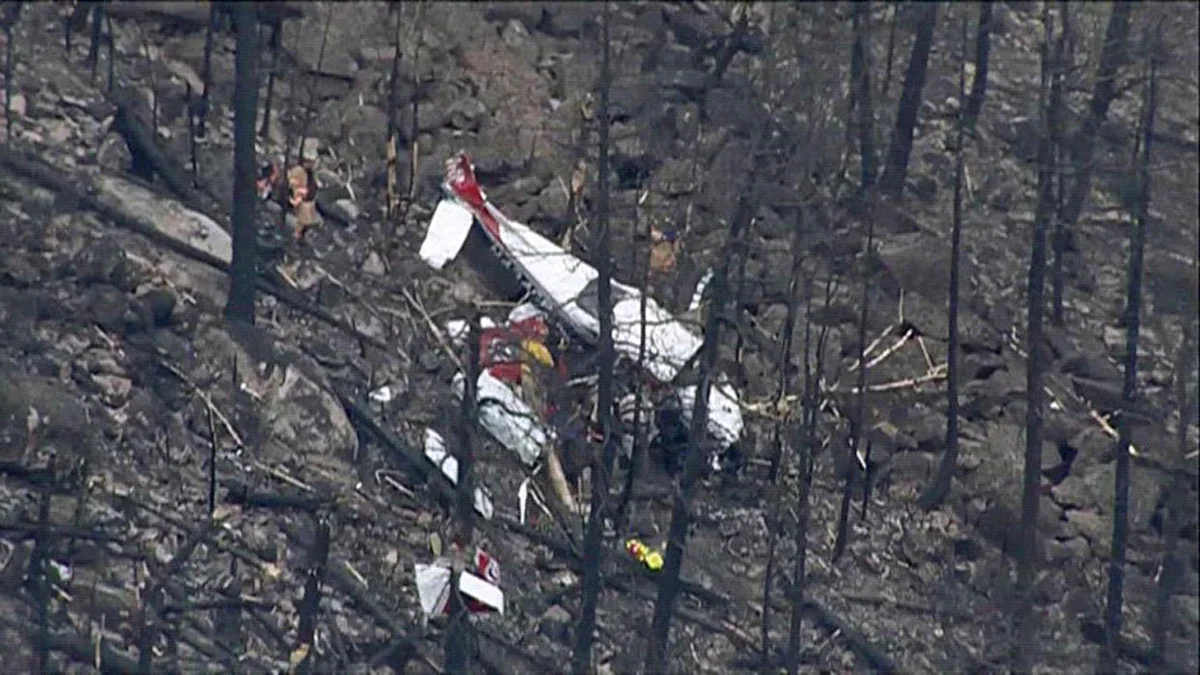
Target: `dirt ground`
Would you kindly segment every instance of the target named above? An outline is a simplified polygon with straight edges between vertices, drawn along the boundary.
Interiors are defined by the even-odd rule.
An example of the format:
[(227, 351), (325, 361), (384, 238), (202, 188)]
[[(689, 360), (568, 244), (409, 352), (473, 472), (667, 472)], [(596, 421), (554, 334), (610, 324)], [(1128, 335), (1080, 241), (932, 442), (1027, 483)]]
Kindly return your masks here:
[[(318, 519), (333, 533), (314, 647), (318, 671), (440, 673), (444, 624), (421, 617), (413, 565), (432, 561), (431, 535), (446, 533), (439, 488), (418, 456), (426, 427), (453, 438), (458, 422), (451, 353), (432, 330), (476, 302), (501, 320), (513, 301), (462, 260), (434, 273), (416, 256), (448, 155), (468, 151), (491, 200), (509, 215), (557, 238), (575, 223), (567, 194), (578, 160), (593, 161), (578, 132), (600, 66), (595, 6), (581, 3), (434, 3), (423, 5), (307, 3), (284, 30), (269, 131), (259, 158), (282, 158), (302, 134), (314, 140), (325, 223), (280, 262), (299, 299), (324, 309), (341, 327), (264, 292), (254, 330), (230, 330), (220, 316), (228, 284), (223, 274), (128, 229), (130, 220), (184, 227), (183, 198), (162, 182), (132, 178), (105, 81), (135, 99), (166, 152), (190, 170), (187, 84), (203, 81), (204, 22), (168, 3), (112, 3), (113, 51), (102, 44), (96, 75), (88, 71), (86, 29), (64, 50), (59, 4), (28, 2), (13, 33), (12, 138), (0, 150), (0, 640), (0, 663), (28, 671), (41, 625), (32, 565), (48, 546), (50, 671), (129, 672), (148, 645), (156, 668), (186, 672), (276, 672), (288, 669)], [(873, 471), (880, 478), (861, 516), (856, 495), (850, 545), (840, 562), (830, 563), (841, 490), (831, 455), (818, 456), (809, 528), (803, 672), (1003, 672), (1007, 660), (1025, 408), (1024, 292), (1036, 178), (1026, 152), (1037, 99), (1039, 12), (1000, 2), (988, 99), (967, 160), (960, 473), (947, 504), (927, 514), (914, 501), (933, 471), (945, 432), (945, 379), (891, 387), (867, 397)], [(679, 265), (654, 287), (660, 301), (681, 310), (701, 274), (719, 262), (747, 154), (767, 54), (739, 54), (718, 86), (696, 83), (714, 62), (714, 39), (730, 33), (724, 6), (621, 3), (614, 13), (614, 230), (618, 279), (637, 282), (650, 226), (680, 232)], [(1067, 328), (1051, 330), (1041, 541), (1045, 556), (1036, 584), (1037, 660), (1047, 673), (1093, 670), (1111, 540), (1113, 444), (1091, 415), (1119, 385), (1128, 224), (1118, 200), (1139, 108), (1136, 91), (1115, 103), (1102, 139), (1096, 187), (1068, 258)], [(760, 406), (777, 387), (779, 338), (785, 315), (798, 175), (835, 175), (842, 135), (836, 112), (790, 104), (797, 136), (775, 141), (796, 151), (766, 167), (742, 291), (752, 318), (739, 356), (730, 337), (720, 362), (744, 391), (746, 468), (706, 480), (697, 494), (672, 645), (672, 672), (725, 673), (759, 668), (769, 536), (765, 499), (773, 423)], [(1181, 470), (1196, 503), (1198, 461), (1175, 467), (1173, 374), (1197, 258), (1196, 7), (1179, 5), (1179, 48), (1167, 65), (1153, 192), (1139, 376), (1147, 419), (1136, 428), (1123, 668), (1142, 671), (1161, 556), (1161, 497), (1172, 471)], [(879, 217), (869, 285), (868, 339), (896, 349), (867, 373), (873, 386), (922, 378), (947, 359), (944, 270), (949, 250), (957, 24), (974, 6), (950, 4), (942, 18), (914, 145), (905, 206)], [(496, 503), (497, 517), (480, 525), (481, 542), (501, 563), (507, 611), (475, 620), (482, 672), (565, 672), (579, 605), (580, 562), (554, 526), (517, 523), (520, 462), (479, 433), (477, 475)], [(628, 560), (622, 544), (631, 535), (661, 546), (670, 520), (672, 480), (656, 468), (642, 479), (627, 529), (609, 536), (595, 656), (602, 672), (631, 673), (641, 661), (656, 590), (655, 576)], [(790, 25), (777, 17), (766, 39), (795, 33), (772, 53), (781, 101), (837, 100), (848, 69), (849, 25)], [(824, 448), (845, 443), (862, 280), (857, 272), (839, 284), (829, 308), (801, 307), (800, 316), (829, 327)], [(208, 134), (196, 147), (198, 186), (220, 225), (232, 194), (233, 35), (216, 35)], [(1183, 673), (1200, 670), (1196, 511), (1184, 520), (1185, 571), (1172, 600), (1171, 657)], [(851, 210), (832, 205), (819, 216), (832, 236), (809, 245), (807, 261), (822, 279), (859, 256), (864, 229)], [(414, 189), (391, 220), (384, 216), (389, 79), (399, 25), (400, 186)], [(786, 645), (794, 502), (784, 509), (768, 635), (775, 651)], [(913, 31), (900, 20), (894, 81), (878, 100), (879, 130), (889, 129)], [(595, 203), (593, 167), (582, 200), (574, 251), (586, 257)], [(71, 191), (21, 168), (20, 159), (48, 164)], [(872, 62), (884, 63), (886, 13), (879, 14)], [(1100, 33), (1108, 11), (1086, 9), (1079, 22)], [(795, 502), (795, 453), (789, 448), (784, 493)], [(277, 214), (263, 210), (264, 239), (279, 238)], [(208, 526), (210, 476), (216, 478), (217, 523)], [(1069, 102), (1082, 115), (1089, 89), (1081, 85)], [(215, 250), (221, 239), (194, 235), (197, 246)], [(385, 385), (393, 395), (383, 404), (366, 399)]]

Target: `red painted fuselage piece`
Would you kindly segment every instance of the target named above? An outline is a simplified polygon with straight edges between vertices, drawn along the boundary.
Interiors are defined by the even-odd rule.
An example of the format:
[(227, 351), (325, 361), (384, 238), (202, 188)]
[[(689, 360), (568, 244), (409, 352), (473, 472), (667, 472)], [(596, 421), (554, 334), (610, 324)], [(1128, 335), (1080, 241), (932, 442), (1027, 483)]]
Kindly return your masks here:
[(487, 200), (477, 182), (471, 162), (465, 153), (460, 153), (446, 162), (445, 183), (458, 199), (471, 210), (476, 218), (483, 226), (489, 235), (497, 244), (501, 244), (499, 223), (487, 207)]

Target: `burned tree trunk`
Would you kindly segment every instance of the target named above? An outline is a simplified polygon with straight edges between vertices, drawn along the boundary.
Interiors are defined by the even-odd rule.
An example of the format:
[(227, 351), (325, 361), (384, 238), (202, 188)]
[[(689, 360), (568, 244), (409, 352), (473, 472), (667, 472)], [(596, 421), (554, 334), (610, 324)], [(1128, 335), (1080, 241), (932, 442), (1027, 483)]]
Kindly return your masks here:
[[(958, 119), (955, 148), (955, 162), (948, 311), (948, 343), (947, 374), (948, 392), (945, 449), (934, 479), (918, 499), (918, 504), (922, 509), (930, 510), (941, 504), (949, 492), (958, 456), (959, 392), (959, 302), (962, 216), (963, 196), (965, 130), (968, 120), (965, 112)], [(963, 95), (965, 84), (965, 49), (966, 23), (964, 18), (964, 39), (959, 71), (959, 97)]]
[(886, 162), (881, 182), (882, 194), (898, 199), (903, 194), (911, 151), (914, 128), (918, 117), (937, 18), (938, 2), (929, 2), (918, 6), (920, 14), (916, 37), (906, 72), (895, 123), (889, 145)]
[(1064, 276), (1064, 257), (1066, 246), (1066, 230), (1063, 222), (1066, 192), (1062, 159), (1064, 154), (1063, 131), (1063, 99), (1065, 72), (1071, 60), (1071, 24), (1067, 0), (1060, 3), (1062, 27), (1055, 49), (1054, 66), (1050, 94), (1050, 104), (1055, 111), (1055, 126), (1049, 131), (1052, 135), (1055, 191), (1054, 229), (1051, 241), (1053, 253), (1052, 272), (1052, 322), (1057, 326), (1063, 326), (1064, 320), (1065, 281)]
[(610, 124), (609, 100), (611, 85), (610, 46), (610, 6), (606, 1), (603, 6), (601, 45), (602, 59), (599, 85), (598, 212), (598, 240), (596, 250), (597, 287), (599, 322), (599, 377), (597, 397), (598, 417), (602, 438), (601, 461), (593, 466), (591, 505), (587, 522), (583, 554), (584, 574), (580, 618), (576, 630), (572, 669), (576, 675), (586, 675), (591, 669), (591, 653), (601, 579), (603, 521), (608, 507), (610, 476), (615, 460), (615, 437), (613, 433), (613, 373), (615, 362), (613, 327), (612, 270), (609, 206), (609, 158)]
[(891, 9), (889, 20), (889, 27), (885, 61), (885, 71), (881, 96), (882, 100), (886, 100), (889, 94), (893, 71), (897, 24), (899, 3), (890, 3)]
[(1044, 352), (1042, 348), (1047, 233), (1053, 205), (1052, 172), (1052, 150), (1049, 130), (1053, 125), (1054, 110), (1049, 106), (1047, 98), (1051, 25), (1049, 9), (1043, 12), (1046, 32), (1042, 48), (1042, 70), (1040, 87), (1041, 119), (1037, 155), (1038, 196), (1035, 212), (1027, 286), (1027, 332), (1025, 341), (1028, 346), (1026, 438), (1022, 487), (1022, 505), (1017, 590), (1014, 618), (1013, 667), (1018, 672), (1031, 672), (1035, 657), (1032, 608), (1037, 552), (1037, 528), (1042, 447), (1043, 410), (1045, 397), (1043, 384)]
[(1091, 179), (1094, 168), (1094, 138), (1106, 118), (1108, 110), (1118, 94), (1116, 83), (1118, 72), (1124, 62), (1132, 12), (1135, 3), (1119, 2), (1113, 4), (1097, 69), (1096, 79), (1087, 112), (1081, 127), (1071, 141), (1074, 169), (1074, 179), (1064, 208), (1061, 241), (1056, 241), (1056, 246), (1064, 246), (1084, 208), (1087, 196), (1091, 188)]
[[(469, 319), (466, 366), (458, 429), (459, 471), (451, 546), (457, 555), (468, 556), (473, 538), (474, 499), (473, 477), (474, 453), (474, 431), (478, 417), (477, 384), (481, 367), (479, 345), (480, 317), (475, 309)], [(444, 654), (446, 673), (467, 673), (471, 665), (471, 627), (467, 608), (459, 590), (460, 569), (454, 569), (450, 578), (449, 593), (450, 621), (445, 637)]]
[[(867, 229), (863, 257), (862, 293), (858, 329), (858, 366), (855, 409), (851, 424), (850, 446), (845, 464), (843, 490), (832, 557), (835, 562), (840, 558), (848, 542), (849, 530), (849, 511), (861, 443), (866, 434), (866, 372), (868, 368), (865, 360), (866, 326), (869, 314), (870, 264), (874, 242), (874, 195), (868, 194), (866, 198), (866, 211)], [(867, 464), (863, 461), (864, 478)]]
[(869, 24), (870, 2), (863, 2), (854, 4), (852, 17), (854, 37), (851, 62), (852, 86), (856, 90), (857, 112), (856, 122), (860, 154), (861, 174), (860, 183), (863, 190), (868, 190), (874, 186), (877, 172), (874, 142), (874, 112), (871, 98)]
[(90, 39), (89, 43), (88, 60), (91, 76), (94, 80), (98, 66), (99, 53), (102, 31), (102, 23), (105, 17), (104, 6), (103, 2), (97, 2), (93, 4), (92, 17), (92, 22)]
[[(763, 584), (763, 612), (761, 628), (761, 649), (764, 656), (764, 665), (768, 663), (772, 650), (770, 638), (771, 601), (774, 585), (776, 552), (782, 525), (782, 502), (783, 486), (778, 483), (779, 469), (785, 458), (785, 440), (795, 440), (786, 438), (791, 423), (784, 416), (773, 426), (773, 451), (768, 478), (770, 482), (766, 513), (768, 532), (768, 551)], [(803, 275), (805, 215), (803, 205), (797, 212), (791, 244), (792, 264), (788, 295), (788, 301), (779, 354), (779, 376), (776, 399), (781, 406), (786, 405), (786, 397), (791, 386), (791, 356), (802, 283), (807, 297), (811, 301), (811, 276)], [(810, 322), (806, 319), (806, 339), (810, 333)]]
[[(786, 667), (789, 675), (797, 675), (800, 663), (800, 639), (805, 601), (804, 596), (807, 560), (807, 537), (814, 458), (817, 445), (816, 436), (816, 424), (819, 407), (818, 377), (824, 368), (825, 345), (828, 334), (828, 325), (822, 325), (817, 341), (815, 363), (812, 353), (812, 282), (808, 280), (805, 291), (807, 312), (805, 320), (802, 413), (800, 421), (794, 426), (793, 440), (801, 448), (796, 528), (794, 533), (795, 545), (791, 586), (789, 590), (790, 614)], [(823, 307), (827, 312), (833, 297), (836, 285), (835, 277), (830, 271), (825, 286)]]
[(314, 642), (322, 589), (328, 564), (331, 534), (329, 524), (319, 515), (315, 520), (316, 529), (314, 545), (310, 551), (305, 577), (304, 593), (298, 607), (299, 623), (296, 648), (291, 659), (295, 673), (309, 673), (316, 672)]
[[(764, 120), (755, 133), (751, 146), (751, 164), (738, 191), (735, 208), (730, 221), (728, 241), (731, 251), (722, 260), (712, 280), (711, 306), (705, 321), (704, 341), (699, 356), (699, 373), (684, 470), (675, 494), (666, 555), (654, 611), (644, 667), (646, 673), (667, 672), (669, 636), (675, 601), (680, 590), (679, 576), (686, 545), (693, 491), (704, 465), (710, 392), (718, 354), (724, 312), (730, 296), (729, 281), (735, 258), (745, 255), (746, 245), (744, 235), (753, 216), (752, 191), (756, 190), (760, 171), (759, 153), (763, 147), (771, 122), (764, 110)], [(770, 73), (768, 69), (763, 91), (770, 92)]]
[(963, 123), (967, 129), (974, 129), (982, 109), (985, 97), (988, 78), (990, 50), (990, 45), (993, 4), (991, 0), (987, 0), (981, 4), (979, 14), (975, 45), (974, 70), (970, 91), (966, 98), (963, 115)]
[(4, 83), (6, 138), (8, 142), (12, 142), (12, 99), (15, 89), (13, 85), (14, 63), (14, 29), (19, 18), (23, 3), (15, 2), (4, 7), (4, 11), (0, 18), (0, 27), (3, 31), (5, 38), (5, 60)]
[(212, 2), (209, 18), (206, 29), (203, 55), (202, 78), (203, 89), (201, 95), (197, 125), (197, 135), (201, 138), (205, 137), (207, 117), (210, 107), (212, 83), (212, 71), (211, 62), (214, 43), (214, 34), (220, 25), (220, 10), (218, 2)]
[[(1138, 346), (1145, 240), (1150, 198), (1150, 167), (1157, 102), (1157, 63), (1153, 56), (1150, 61), (1148, 82), (1144, 102), (1143, 135), (1140, 164), (1137, 169), (1138, 191), (1133, 213), (1134, 227), (1131, 236), (1125, 319), (1127, 331), (1122, 398), (1124, 410), (1132, 410), (1136, 400), (1137, 390)], [(1131, 423), (1129, 414), (1120, 414), (1118, 421), (1119, 440), (1116, 455), (1112, 539), (1106, 609), (1106, 625), (1107, 639), (1101, 668), (1101, 672), (1116, 672), (1117, 656), (1114, 646), (1121, 632), (1124, 580), (1124, 567), (1128, 537), (1128, 514), (1129, 508)]]
[(270, 50), (270, 63), (263, 109), (263, 118), (259, 133), (259, 136), (265, 140), (269, 138), (273, 99), (278, 65), (278, 54), (282, 44), (282, 20), (270, 24), (270, 36), (268, 42)]
[(1151, 652), (1155, 657), (1154, 672), (1165, 672), (1168, 660), (1167, 636), (1171, 599), (1180, 578), (1184, 562), (1179, 549), (1181, 523), (1188, 496), (1188, 481), (1185, 464), (1190, 449), (1188, 441), (1188, 418), (1195, 409), (1196, 401), (1189, 385), (1197, 361), (1197, 321), (1200, 308), (1200, 286), (1193, 284), (1190, 305), (1193, 309), (1190, 315), (1183, 317), (1184, 329), (1176, 364), (1174, 388), (1178, 415), (1178, 426), (1176, 432), (1176, 456), (1170, 464), (1173, 468), (1171, 480), (1167, 489), (1163, 528), (1164, 545), (1162, 566), (1155, 597), (1155, 602), (1151, 622)]
[(236, 75), (234, 99), (234, 196), (232, 210), (233, 249), (230, 273), (230, 292), (224, 315), (229, 319), (253, 324), (255, 305), (257, 241), (255, 178), (256, 170), (255, 145), (255, 129), (258, 93), (258, 52), (257, 27), (253, 3), (235, 3), (233, 10), (236, 39)]

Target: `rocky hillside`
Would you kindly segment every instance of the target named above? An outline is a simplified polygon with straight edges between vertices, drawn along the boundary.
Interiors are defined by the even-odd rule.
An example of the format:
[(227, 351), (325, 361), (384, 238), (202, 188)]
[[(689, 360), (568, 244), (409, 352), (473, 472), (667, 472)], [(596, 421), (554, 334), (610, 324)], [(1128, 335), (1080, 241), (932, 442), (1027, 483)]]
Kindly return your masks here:
[[(11, 35), (10, 136), (0, 149), (0, 638), (0, 662), (28, 670), (44, 635), (53, 672), (130, 672), (147, 649), (156, 668), (193, 672), (281, 672), (296, 648), (304, 586), (324, 527), (331, 533), (314, 650), (320, 671), (441, 673), (443, 623), (422, 618), (413, 565), (432, 561), (431, 538), (445, 532), (445, 484), (420, 454), (426, 427), (452, 434), (459, 410), (449, 384), (459, 358), (439, 328), (473, 302), (501, 320), (512, 301), (464, 262), (434, 273), (416, 257), (447, 156), (467, 150), (491, 199), (510, 215), (588, 255), (595, 209), (594, 140), (587, 132), (599, 66), (597, 6), (583, 3), (297, 4), (278, 51), (269, 131), (259, 144), (260, 159), (292, 157), (301, 136), (315, 163), (325, 221), (301, 247), (272, 253), (254, 329), (230, 329), (222, 319), (232, 179), (233, 35), (215, 35), (207, 134), (192, 147), (188, 116), (203, 85), (206, 4), (108, 2), (113, 48), (101, 41), (95, 74), (87, 62), (89, 30), (79, 30), (65, 50), (60, 5), (27, 2)], [(1024, 293), (1036, 181), (1032, 160), (1041, 16), (1032, 3), (998, 3), (989, 91), (976, 136), (967, 145), (960, 476), (946, 505), (927, 514), (914, 504), (936, 463), (945, 432), (946, 296), (959, 21), (976, 19), (973, 4), (944, 5), (913, 149), (906, 202), (877, 216), (877, 251), (859, 266), (864, 229), (852, 206), (825, 199), (805, 259), (820, 279), (840, 275), (829, 307), (800, 307), (800, 319), (829, 327), (822, 434), (833, 447), (845, 440), (862, 284), (868, 289), (870, 465), (879, 479), (842, 560), (829, 563), (841, 489), (831, 455), (818, 457), (809, 535), (803, 667), (808, 671), (1000, 672), (1006, 663), (1025, 413)], [(747, 325), (723, 347), (722, 366), (744, 390), (747, 467), (701, 487), (672, 637), (677, 672), (725, 672), (758, 668), (764, 610), (775, 650), (786, 644), (786, 575), (765, 609), (762, 595), (769, 536), (764, 498), (774, 413), (766, 403), (776, 386), (799, 195), (834, 192), (845, 132), (840, 120), (850, 55), (850, 21), (824, 5), (797, 12), (753, 4), (753, 29), (733, 51), (727, 5), (620, 3), (613, 12), (613, 202), (618, 278), (639, 280), (650, 226), (679, 233), (679, 264), (654, 283), (659, 299), (680, 309), (701, 275), (726, 253), (726, 226), (750, 162), (763, 162), (742, 292)], [(1050, 357), (1037, 612), (1037, 660), (1056, 673), (1093, 669), (1111, 536), (1114, 442), (1099, 419), (1119, 404), (1128, 223), (1120, 204), (1139, 106), (1136, 87), (1117, 101), (1100, 135), (1096, 186), (1067, 258), (1067, 322), (1040, 346)], [(1179, 469), (1173, 430), (1198, 420), (1177, 420), (1172, 386), (1183, 317), (1194, 317), (1198, 227), (1196, 6), (1176, 4), (1157, 140), (1139, 379), (1145, 399), (1135, 429), (1124, 665), (1143, 669), (1162, 547), (1162, 495), (1173, 471), (1182, 471), (1195, 504), (1199, 463), (1194, 451)], [(476, 620), (480, 664), (489, 673), (561, 672), (569, 659), (582, 564), (560, 528), (521, 525), (516, 512), (522, 466), (489, 440), (476, 450), (497, 514), (480, 525), (482, 542), (501, 563), (506, 613)], [(610, 537), (595, 656), (605, 672), (632, 672), (642, 656), (657, 578), (624, 555), (626, 537), (662, 544), (671, 510), (671, 478), (652, 470), (636, 492), (629, 528)], [(1185, 673), (1199, 670), (1197, 513), (1185, 517), (1186, 571), (1171, 602), (1171, 656)], [(914, 30), (902, 10), (896, 23), (893, 81), (883, 88), (889, 13), (880, 5), (872, 37), (879, 138), (890, 128)], [(1080, 6), (1079, 76), (1069, 95), (1073, 120), (1083, 116), (1107, 8)], [(387, 109), (395, 102), (401, 143), (399, 216), (385, 218)], [(176, 168), (138, 176), (126, 141), (132, 118)], [(760, 157), (750, 151), (766, 98), (780, 130)], [(279, 214), (263, 209), (263, 241), (279, 240)], [(792, 544), (781, 542), (775, 567), (791, 570)], [(397, 87), (389, 86), (398, 44)]]

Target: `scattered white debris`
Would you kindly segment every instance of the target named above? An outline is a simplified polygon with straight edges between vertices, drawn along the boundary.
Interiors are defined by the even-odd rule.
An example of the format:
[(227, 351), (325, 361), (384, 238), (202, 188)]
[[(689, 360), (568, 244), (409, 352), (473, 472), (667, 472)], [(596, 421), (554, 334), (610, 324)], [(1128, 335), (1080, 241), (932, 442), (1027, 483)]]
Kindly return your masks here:
[(389, 385), (385, 385), (374, 390), (369, 393), (369, 398), (372, 402), (381, 403), (387, 403), (393, 400), (396, 394)]
[[(424, 447), (424, 454), (434, 465), (438, 466), (451, 483), (457, 485), (458, 473), (457, 459), (449, 454), (444, 440), (440, 434), (434, 430), (427, 428), (425, 432)], [(476, 511), (487, 520), (492, 519), (494, 512), (494, 506), (491, 499), (482, 488), (477, 486), (474, 490), (474, 506)]]
[[(474, 570), (463, 570), (459, 576), (458, 590), (467, 598), (467, 609), (473, 613), (496, 612), (504, 615), (504, 593), (499, 587), (499, 563), (482, 549), (476, 549), (474, 564)], [(427, 618), (439, 613), (449, 612), (449, 591), (451, 572), (449, 561), (440, 558), (432, 564), (416, 563), (415, 571), (418, 596), (424, 614)]]

